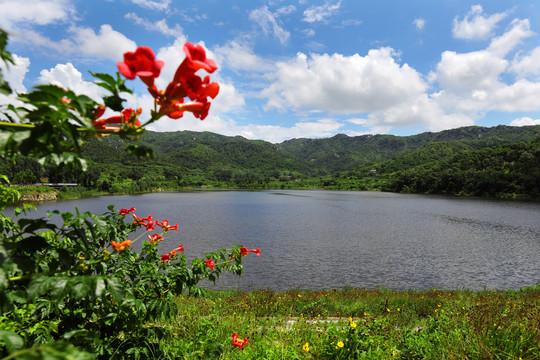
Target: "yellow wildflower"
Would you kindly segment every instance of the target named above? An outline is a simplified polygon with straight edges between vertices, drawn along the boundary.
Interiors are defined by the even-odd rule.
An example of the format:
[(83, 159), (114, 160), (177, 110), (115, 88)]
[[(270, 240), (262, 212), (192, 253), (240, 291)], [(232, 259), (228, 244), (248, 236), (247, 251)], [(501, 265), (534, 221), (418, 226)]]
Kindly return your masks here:
[(310, 348), (309, 350), (309, 344), (307, 341), (303, 346), (303, 350), (307, 352), (309, 352)]
[(341, 341), (340, 340), (337, 344), (338, 347), (340, 348), (344, 347), (344, 343)]
[(350, 325), (352, 328), (356, 328), (357, 326), (357, 325), (353, 320), (351, 317), (349, 319)]

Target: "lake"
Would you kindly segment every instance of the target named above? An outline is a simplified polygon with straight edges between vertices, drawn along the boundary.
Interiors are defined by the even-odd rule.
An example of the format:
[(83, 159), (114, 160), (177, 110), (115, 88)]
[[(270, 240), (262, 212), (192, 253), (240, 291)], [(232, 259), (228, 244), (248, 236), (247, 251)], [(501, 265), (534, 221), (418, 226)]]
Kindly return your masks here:
[[(251, 254), (244, 259), (245, 271), (241, 278), (233, 276), (222, 277), (213, 288), (289, 290), (297, 288), (314, 290), (350, 287), (424, 290), (433, 288), (446, 289), (515, 289), (540, 283), (540, 202), (494, 200), (372, 192), (348, 192), (313, 190), (270, 191), (201, 191), (103, 197), (38, 204), (38, 215), (46, 216), (46, 210), (72, 211), (75, 206), (82, 211), (105, 212), (107, 205), (114, 204), (117, 209), (134, 206), (141, 217), (150, 214), (157, 219), (165, 219), (180, 225), (179, 232), (171, 231), (159, 246), (163, 254), (182, 243), (188, 259), (233, 244), (242, 244), (249, 248), (261, 248), (260, 258)], [(140, 241), (133, 247), (140, 248)]]

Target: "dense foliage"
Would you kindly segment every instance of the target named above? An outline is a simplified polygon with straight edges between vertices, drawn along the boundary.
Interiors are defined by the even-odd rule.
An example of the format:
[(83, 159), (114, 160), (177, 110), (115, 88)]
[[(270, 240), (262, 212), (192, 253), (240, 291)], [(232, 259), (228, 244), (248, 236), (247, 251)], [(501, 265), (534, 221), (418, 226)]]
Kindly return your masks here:
[[(243, 272), (242, 258), (252, 251), (259, 256), (260, 250), (233, 245), (231, 249), (220, 249), (188, 262), (182, 244), (176, 244), (166, 254), (160, 254), (157, 245), (169, 232), (178, 230), (178, 224), (172, 225), (168, 220), (137, 216), (135, 208), (115, 210), (112, 204), (104, 214), (85, 212), (50, 212), (47, 218), (36, 218), (28, 214), (36, 208), (28, 204), (13, 210), (13, 214), (4, 214), (7, 204), (19, 201), (20, 193), (10, 185), (10, 180), (22, 184), (32, 183), (45, 175), (55, 182), (77, 179), (89, 187), (95, 186), (100, 175), (100, 168), (81, 159), (81, 146), (97, 136), (110, 135), (131, 141), (138, 139), (144, 128), (137, 117), (139, 111), (123, 108), (120, 93), (128, 91), (119, 75), (93, 74), (111, 95), (104, 98), (104, 104), (98, 104), (89, 98), (53, 85), (40, 85), (27, 94), (17, 94), (17, 98), (26, 105), (19, 107), (9, 104), (0, 108), (0, 157), (2, 164), (0, 179), (0, 356), (4, 359), (123, 359), (176, 358), (183, 353), (167, 350), (162, 343), (171, 337), (171, 331), (154, 322), (177, 315), (176, 297), (182, 294), (201, 295), (204, 291), (198, 285), (203, 279), (215, 282), (225, 270), (239, 275)], [(119, 64), (119, 69), (129, 80), (138, 76), (147, 84), (156, 102), (150, 123), (165, 115), (177, 119), (187, 110), (204, 119), (210, 106), (206, 96), (215, 97), (220, 86), (195, 74), (201, 67), (210, 72), (217, 68), (212, 59), (206, 59), (203, 47), (189, 43), (184, 46), (186, 57), (166, 91), (160, 92), (152, 85), (164, 63), (154, 59), (152, 49), (144, 48), (125, 55), (125, 62)], [(0, 58), (7, 62), (12, 61), (9, 52), (5, 51), (8, 35), (0, 29)], [(151, 149), (129, 143), (122, 146), (132, 153), (149, 156)], [(0, 91), (10, 94), (11, 90), (0, 75)], [(106, 107), (123, 112), (103, 119)], [(143, 242), (141, 252), (133, 251), (132, 244), (137, 241)]]

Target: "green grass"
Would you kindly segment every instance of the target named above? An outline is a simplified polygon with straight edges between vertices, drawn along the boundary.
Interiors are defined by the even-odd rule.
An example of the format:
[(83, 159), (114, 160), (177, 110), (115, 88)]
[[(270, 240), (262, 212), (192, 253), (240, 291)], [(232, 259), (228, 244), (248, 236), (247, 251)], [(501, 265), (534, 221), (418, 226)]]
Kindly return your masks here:
[[(348, 289), (337, 291), (300, 291), (274, 292), (262, 290), (247, 292), (211, 291), (204, 297), (181, 296), (178, 300), (178, 316), (159, 323), (171, 331), (174, 336), (163, 345), (178, 358), (197, 359), (467, 359), (540, 359), (540, 285), (516, 291), (417, 291), (402, 292), (383, 290)], [(242, 351), (232, 345), (232, 332), (248, 338), (248, 343)], [(310, 351), (304, 349), (307, 342)]]

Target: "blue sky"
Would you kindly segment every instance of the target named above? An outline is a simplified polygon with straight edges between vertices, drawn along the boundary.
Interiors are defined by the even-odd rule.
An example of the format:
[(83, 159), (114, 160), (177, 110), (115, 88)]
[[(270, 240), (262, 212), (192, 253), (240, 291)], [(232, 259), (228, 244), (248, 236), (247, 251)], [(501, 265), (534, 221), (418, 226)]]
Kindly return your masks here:
[[(177, 120), (163, 118), (150, 129), (160, 131), (207, 131), (275, 142), (301, 137), (318, 138), (343, 133), (351, 136), (379, 133), (407, 135), (473, 125), (487, 126), (540, 124), (540, 3), (536, 0), (494, 0), (474, 2), (459, 0), (384, 0), (374, 1), (352, 0), (291, 1), (279, 0), (202, 0), (196, 1), (158, 0), (0, 0), (0, 26), (12, 34), (8, 49), (15, 55), (17, 65), (2, 70), (16, 91), (26, 91), (36, 84), (51, 82), (98, 99), (104, 94), (93, 83), (89, 71), (113, 73), (124, 52), (135, 50), (137, 46), (150, 46), (165, 65), (156, 85), (164, 89), (183, 58), (182, 46), (186, 41), (203, 44), (209, 56), (217, 61), (219, 70), (210, 76), (221, 85), (220, 94), (212, 103), (209, 116), (202, 122), (189, 114)], [(152, 108), (152, 99), (140, 81), (127, 82), (136, 93), (127, 97), (126, 107)], [(0, 104), (14, 101), (12, 97), (0, 97)]]

